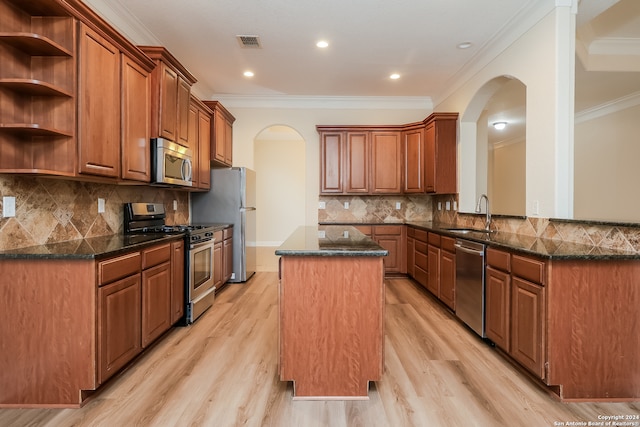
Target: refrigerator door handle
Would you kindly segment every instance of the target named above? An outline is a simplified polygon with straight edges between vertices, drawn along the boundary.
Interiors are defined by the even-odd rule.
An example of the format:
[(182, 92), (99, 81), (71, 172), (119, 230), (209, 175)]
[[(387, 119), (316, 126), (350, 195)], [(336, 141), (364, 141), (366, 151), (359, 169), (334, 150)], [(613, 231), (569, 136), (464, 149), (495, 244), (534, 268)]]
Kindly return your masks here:
[(244, 212), (245, 211), (254, 211), (257, 209), (254, 207), (242, 207), (241, 206), (240, 211)]

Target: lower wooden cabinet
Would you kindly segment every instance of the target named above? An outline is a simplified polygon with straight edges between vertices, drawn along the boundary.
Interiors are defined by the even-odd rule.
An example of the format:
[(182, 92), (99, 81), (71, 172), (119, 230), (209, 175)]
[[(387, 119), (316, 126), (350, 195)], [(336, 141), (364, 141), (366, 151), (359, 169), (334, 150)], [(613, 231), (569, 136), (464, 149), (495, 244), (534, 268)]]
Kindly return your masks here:
[(486, 284), (485, 298), (486, 302), (485, 317), (487, 337), (527, 369), (539, 378), (544, 379), (546, 358), (545, 352), (546, 344), (543, 325), (545, 321), (545, 292), (546, 262), (536, 259), (488, 248), (487, 253)]
[(364, 234), (370, 237), (382, 247), (388, 251), (388, 255), (383, 259), (385, 275), (390, 274), (406, 273), (406, 265), (404, 252), (406, 244), (406, 233), (404, 225), (364, 225), (355, 227)]
[[(439, 293), (440, 281), (440, 247), (432, 243), (429, 243), (427, 251), (428, 273), (428, 278), (426, 287), (433, 295), (437, 297)], [(433, 233), (429, 233), (429, 239), (431, 240)]]
[(168, 248), (162, 252), (167, 256), (161, 264), (155, 265), (142, 271), (142, 343), (143, 349), (170, 328), (172, 315), (171, 295), (172, 291), (172, 282), (170, 256), (170, 249)]
[(440, 281), (438, 297), (444, 303), (453, 310), (455, 310), (455, 274), (456, 270), (455, 257), (455, 246), (454, 248), (455, 239), (448, 237), (442, 236), (441, 239), (440, 264)]
[(214, 264), (213, 268), (214, 286), (218, 289), (220, 288), (223, 282), (223, 246), (222, 231), (216, 231), (214, 234), (215, 238), (213, 258), (214, 258), (213, 262)]
[(98, 358), (97, 362), (98, 370), (98, 384), (104, 382), (141, 352), (141, 279), (138, 273), (105, 286), (98, 288)]
[(233, 272), (233, 227), (228, 227), (223, 232), (223, 246), (222, 250), (223, 256), (223, 272), (222, 276), (223, 284), (227, 282), (231, 279)]
[(175, 324), (177, 322), (184, 316), (185, 304), (185, 247), (183, 239), (171, 243), (171, 272), (172, 276), (171, 295), (171, 324)]

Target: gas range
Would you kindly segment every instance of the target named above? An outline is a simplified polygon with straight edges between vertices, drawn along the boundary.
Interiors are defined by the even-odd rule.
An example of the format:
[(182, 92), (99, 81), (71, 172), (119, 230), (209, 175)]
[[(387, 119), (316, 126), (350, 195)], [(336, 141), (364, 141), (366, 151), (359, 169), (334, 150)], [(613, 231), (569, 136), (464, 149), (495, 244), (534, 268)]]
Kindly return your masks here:
[(125, 234), (184, 234), (188, 242), (193, 243), (197, 243), (213, 239), (214, 231), (214, 227), (209, 225), (165, 225), (166, 215), (164, 205), (155, 203), (126, 203), (124, 207), (124, 228)]

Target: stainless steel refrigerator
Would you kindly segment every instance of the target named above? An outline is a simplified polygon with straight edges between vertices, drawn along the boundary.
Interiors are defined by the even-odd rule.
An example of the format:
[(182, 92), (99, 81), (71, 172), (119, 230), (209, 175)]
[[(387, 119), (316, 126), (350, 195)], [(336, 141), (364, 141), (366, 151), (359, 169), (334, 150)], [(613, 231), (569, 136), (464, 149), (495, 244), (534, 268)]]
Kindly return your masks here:
[(211, 169), (211, 190), (206, 193), (191, 193), (191, 215), (193, 224), (214, 223), (230, 223), (234, 225), (233, 238), (233, 271), (230, 282), (246, 282), (256, 271), (256, 217), (255, 198), (256, 179), (254, 171), (243, 167), (235, 167), (227, 169)]

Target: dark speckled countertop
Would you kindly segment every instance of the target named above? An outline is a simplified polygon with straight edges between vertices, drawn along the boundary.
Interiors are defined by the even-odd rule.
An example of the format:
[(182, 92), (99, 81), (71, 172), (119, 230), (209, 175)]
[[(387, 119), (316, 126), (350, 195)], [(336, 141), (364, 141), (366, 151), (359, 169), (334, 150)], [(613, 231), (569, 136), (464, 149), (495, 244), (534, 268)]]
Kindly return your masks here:
[(315, 226), (298, 227), (294, 232), (274, 253), (279, 256), (338, 256), (342, 257), (371, 256), (387, 256), (389, 252), (352, 226), (346, 225), (321, 225)]
[(599, 260), (614, 259), (618, 260), (629, 259), (640, 259), (640, 253), (630, 251), (611, 249), (595, 246), (518, 234), (502, 232), (493, 232), (488, 234), (479, 232), (473, 232), (462, 234), (451, 231), (451, 227), (456, 229), (455, 225), (426, 221), (409, 221), (402, 223), (388, 223), (374, 224), (364, 223), (347, 225), (408, 225), (422, 230), (438, 232), (440, 234), (452, 237), (484, 243), (491, 247), (500, 248), (549, 259), (570, 259)]
[(492, 247), (506, 249), (549, 259), (583, 259), (587, 260), (606, 259), (640, 259), (640, 254), (628, 251), (612, 249), (564, 241), (540, 238), (512, 233), (498, 232), (489, 233), (475, 232), (461, 234), (448, 230), (456, 226), (428, 222), (407, 222), (406, 224), (417, 228), (435, 232), (457, 238), (484, 243)]
[[(0, 260), (13, 259), (100, 259), (138, 250), (151, 245), (183, 238), (183, 234), (159, 234), (121, 234), (73, 240), (59, 243), (46, 244), (33, 246), (0, 252)], [(217, 229), (227, 228), (231, 224), (208, 224)]]

